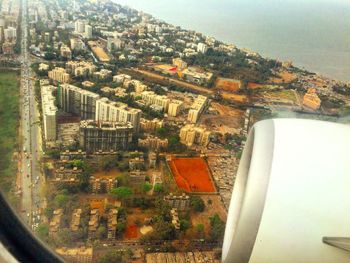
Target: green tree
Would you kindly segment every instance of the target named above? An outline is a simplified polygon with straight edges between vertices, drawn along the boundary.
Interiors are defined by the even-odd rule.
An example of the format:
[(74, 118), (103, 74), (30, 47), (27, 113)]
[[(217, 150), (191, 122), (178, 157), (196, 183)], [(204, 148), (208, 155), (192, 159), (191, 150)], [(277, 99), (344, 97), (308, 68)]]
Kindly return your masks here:
[(124, 233), (126, 228), (126, 224), (123, 222), (119, 222), (117, 223), (117, 227), (116, 231), (118, 236), (122, 236)]
[(112, 250), (110, 251), (109, 251), (98, 259), (97, 262), (100, 263), (127, 263), (132, 261), (132, 256), (133, 254), (131, 250), (121, 251)]
[(161, 128), (157, 128), (156, 131), (156, 135), (159, 137), (164, 138), (168, 133), (168, 129), (165, 127), (159, 127)]
[(199, 224), (197, 225), (196, 226), (196, 231), (198, 236), (200, 237), (204, 237), (204, 232), (205, 228), (203, 224)]
[(145, 183), (140, 187), (142, 188), (142, 192), (145, 193), (149, 192), (152, 188), (152, 185), (149, 183)]
[(104, 225), (100, 225), (97, 230), (96, 233), (97, 238), (101, 240), (101, 239), (105, 239), (107, 236), (107, 230), (105, 226)]
[(158, 194), (162, 193), (164, 190), (163, 185), (158, 183), (156, 184), (155, 184), (154, 188), (154, 192)]
[(130, 198), (133, 193), (131, 189), (127, 187), (116, 187), (118, 188), (114, 188), (111, 190), (111, 194), (115, 196), (119, 199), (123, 201), (124, 201), (129, 198)]
[(117, 165), (119, 169), (119, 170), (123, 172), (128, 170), (129, 168), (129, 163), (126, 161), (122, 161), (117, 164)]
[(130, 177), (128, 173), (126, 172), (124, 172), (124, 173), (117, 177), (119, 187), (120, 186), (128, 186), (130, 182)]
[(84, 165), (84, 162), (81, 160), (73, 160), (72, 163), (73, 166), (79, 168), (77, 169), (82, 169)]
[(69, 200), (69, 196), (65, 194), (60, 194), (56, 195), (54, 199), (54, 203), (56, 207), (62, 208), (67, 204)]
[(193, 211), (199, 212), (203, 212), (205, 208), (205, 204), (203, 200), (198, 196), (193, 196), (191, 200), (191, 207), (195, 210)]
[(210, 239), (214, 241), (214, 240), (217, 241), (221, 240), (223, 237), (224, 232), (225, 228), (225, 224), (221, 219), (217, 213), (214, 216), (210, 217), (209, 217), (211, 229), (210, 230)]
[(37, 235), (38, 233), (39, 238), (43, 240), (47, 240), (47, 239), (49, 232), (49, 228), (47, 224), (40, 224), (36, 230)]
[(115, 158), (107, 158), (103, 160), (102, 165), (102, 169), (105, 171), (109, 171), (115, 167), (116, 167), (116, 162)]
[(191, 225), (189, 221), (185, 219), (181, 219), (180, 222), (180, 229), (181, 231), (185, 231), (190, 228)]

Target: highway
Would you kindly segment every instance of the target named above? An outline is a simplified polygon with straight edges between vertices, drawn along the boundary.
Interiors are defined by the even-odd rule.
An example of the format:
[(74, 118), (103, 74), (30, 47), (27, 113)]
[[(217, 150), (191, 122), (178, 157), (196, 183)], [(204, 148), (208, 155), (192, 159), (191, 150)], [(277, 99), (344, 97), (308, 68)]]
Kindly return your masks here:
[(22, 188), (22, 192), (21, 209), (23, 216), (31, 227), (34, 229), (38, 226), (40, 219), (38, 215), (43, 202), (40, 198), (40, 190), (43, 183), (44, 182), (41, 171), (41, 165), (40, 161), (42, 156), (41, 130), (38, 107), (35, 97), (35, 86), (33, 80), (33, 73), (31, 69), (31, 62), (27, 43), (28, 37), (27, 14), (28, 7), (27, 4), (27, 0), (22, 0), (22, 22), (21, 26), (22, 30), (21, 57), (21, 88), (20, 93), (21, 97), (20, 102), (21, 103), (20, 108), (21, 115), (20, 126), (20, 132), (22, 140), (21, 163), (20, 171)]

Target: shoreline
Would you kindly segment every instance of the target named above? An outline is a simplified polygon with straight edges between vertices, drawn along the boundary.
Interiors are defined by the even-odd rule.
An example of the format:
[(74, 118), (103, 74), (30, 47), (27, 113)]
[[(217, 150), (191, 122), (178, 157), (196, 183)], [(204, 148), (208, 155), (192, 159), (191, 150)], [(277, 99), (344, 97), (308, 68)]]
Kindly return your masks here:
[[(313, 60), (313, 65), (306, 63), (302, 61), (290, 56), (291, 51), (286, 53), (277, 49), (276, 49), (280, 55), (272, 54), (268, 51), (261, 51), (267, 48), (263, 45), (259, 48), (251, 46), (252, 45), (241, 44), (242, 40), (237, 42), (237, 41), (228, 40), (234, 37), (229, 28), (226, 30), (231, 33), (226, 35), (232, 35), (232, 37), (223, 37), (223, 33), (210, 33), (210, 30), (200, 29), (196, 26), (190, 24), (180, 25), (184, 23), (174, 23), (171, 18), (168, 17), (167, 19), (161, 18), (157, 12), (143, 11), (148, 8), (133, 7), (135, 6), (135, 4), (126, 2), (123, 0), (113, 0), (113, 2), (121, 6), (127, 7), (133, 10), (149, 15), (157, 20), (161, 21), (167, 24), (172, 25), (176, 27), (178, 26), (182, 29), (189, 31), (194, 31), (201, 34), (205, 36), (214, 37), (218, 41), (222, 43), (236, 46), (240, 50), (250, 50), (255, 53), (259, 54), (262, 58), (267, 59), (277, 60), (281, 62), (292, 61), (294, 66), (303, 71), (306, 71), (331, 80), (344, 83), (350, 83), (350, 72), (338, 73), (332, 73), (326, 70), (323, 71), (318, 68), (320, 64), (327, 64), (324, 62), (320, 63)], [(301, 49), (298, 51), (293, 52), (296, 53), (300, 53), (299, 57), (304, 57), (303, 53), (307, 55), (313, 52), (313, 47), (308, 49)], [(320, 53), (320, 55), (314, 54), (314, 56), (311, 55), (310, 60), (313, 57), (319, 57), (324, 56), (324, 53)], [(350, 50), (348, 51), (342, 51), (345, 53), (344, 57), (346, 57), (347, 52), (350, 57)], [(335, 65), (339, 64), (335, 58), (333, 68), (336, 68)], [(326, 56), (332, 57), (333, 52)], [(339, 55), (336, 57), (343, 57), (343, 55)], [(269, 43), (266, 41), (265, 46)], [(136, 1), (133, 3), (137, 3)], [(279, 43), (280, 45), (283, 43)]]

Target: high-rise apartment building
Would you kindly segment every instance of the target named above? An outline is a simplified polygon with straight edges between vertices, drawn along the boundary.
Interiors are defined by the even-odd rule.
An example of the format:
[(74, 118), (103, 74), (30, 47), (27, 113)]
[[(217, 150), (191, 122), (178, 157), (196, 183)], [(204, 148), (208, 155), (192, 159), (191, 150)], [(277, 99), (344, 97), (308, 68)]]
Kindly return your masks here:
[(200, 127), (197, 127), (192, 124), (188, 124), (181, 128), (179, 138), (180, 136), (180, 142), (188, 146), (192, 146), (193, 144), (197, 144), (202, 146), (206, 146), (209, 142), (210, 136), (211, 133), (204, 128)]
[(171, 100), (171, 102), (169, 104), (168, 111), (168, 115), (174, 117), (176, 117), (180, 111), (182, 107), (183, 103), (182, 101), (178, 100)]
[(96, 102), (100, 97), (98, 94), (82, 89), (73, 85), (63, 84), (58, 87), (58, 104), (64, 111), (75, 114), (79, 116), (83, 119), (94, 119), (96, 110)]
[(127, 105), (123, 103), (110, 101), (108, 98), (100, 98), (96, 103), (96, 111), (95, 120), (100, 121), (116, 122), (127, 123), (131, 123), (135, 132), (139, 131), (141, 112), (141, 110), (133, 108), (128, 107)]
[(57, 109), (55, 102), (56, 99), (53, 93), (57, 88), (53, 86), (42, 86), (41, 89), (42, 111), (44, 134), (44, 136), (46, 141), (55, 141), (57, 137), (56, 117)]
[(165, 112), (166, 110), (167, 112), (170, 101), (170, 100), (167, 96), (163, 95), (158, 95), (156, 94), (152, 91), (143, 91), (141, 94), (142, 100), (144, 100), (147, 106), (148, 105), (156, 105), (162, 107)]
[(192, 123), (197, 123), (198, 120), (200, 116), (208, 105), (208, 98), (204, 96), (200, 95), (199, 95), (194, 102), (191, 107), (188, 114), (188, 121)]
[(64, 68), (56, 67), (54, 69), (48, 72), (48, 77), (53, 80), (57, 82), (64, 83), (68, 83), (70, 80), (70, 76), (66, 71)]
[(93, 34), (92, 33), (92, 26), (88, 25), (85, 25), (85, 37), (89, 39), (91, 39)]
[(208, 46), (206, 44), (202, 43), (198, 43), (197, 48), (197, 52), (199, 52), (205, 54), (207, 52)]
[(75, 32), (78, 33), (84, 33), (85, 31), (85, 23), (86, 22), (82, 21), (79, 20), (75, 22)]
[(114, 151), (127, 149), (129, 144), (132, 140), (133, 128), (130, 123), (108, 122), (97, 121), (91, 120), (86, 120), (80, 122), (79, 137), (80, 146), (88, 152), (109, 151), (113, 150)]

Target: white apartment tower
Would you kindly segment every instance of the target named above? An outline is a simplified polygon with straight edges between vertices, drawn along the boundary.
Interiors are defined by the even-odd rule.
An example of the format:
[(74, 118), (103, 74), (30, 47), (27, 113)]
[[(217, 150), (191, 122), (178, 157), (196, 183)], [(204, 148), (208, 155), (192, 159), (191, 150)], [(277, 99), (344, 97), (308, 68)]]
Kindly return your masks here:
[(89, 39), (93, 38), (92, 37), (92, 26), (88, 25), (85, 25), (85, 37)]
[(52, 86), (42, 86), (41, 89), (42, 111), (43, 118), (44, 136), (46, 141), (56, 141), (57, 135), (56, 118), (57, 108), (55, 105), (55, 98), (53, 94), (52, 94), (55, 89), (56, 91), (56, 87)]
[(102, 121), (117, 122), (126, 123), (130, 122), (135, 132), (139, 131), (141, 112), (141, 110), (133, 108), (128, 107), (127, 105), (123, 103), (110, 101), (108, 98), (100, 98), (96, 103), (96, 108), (95, 121)]

